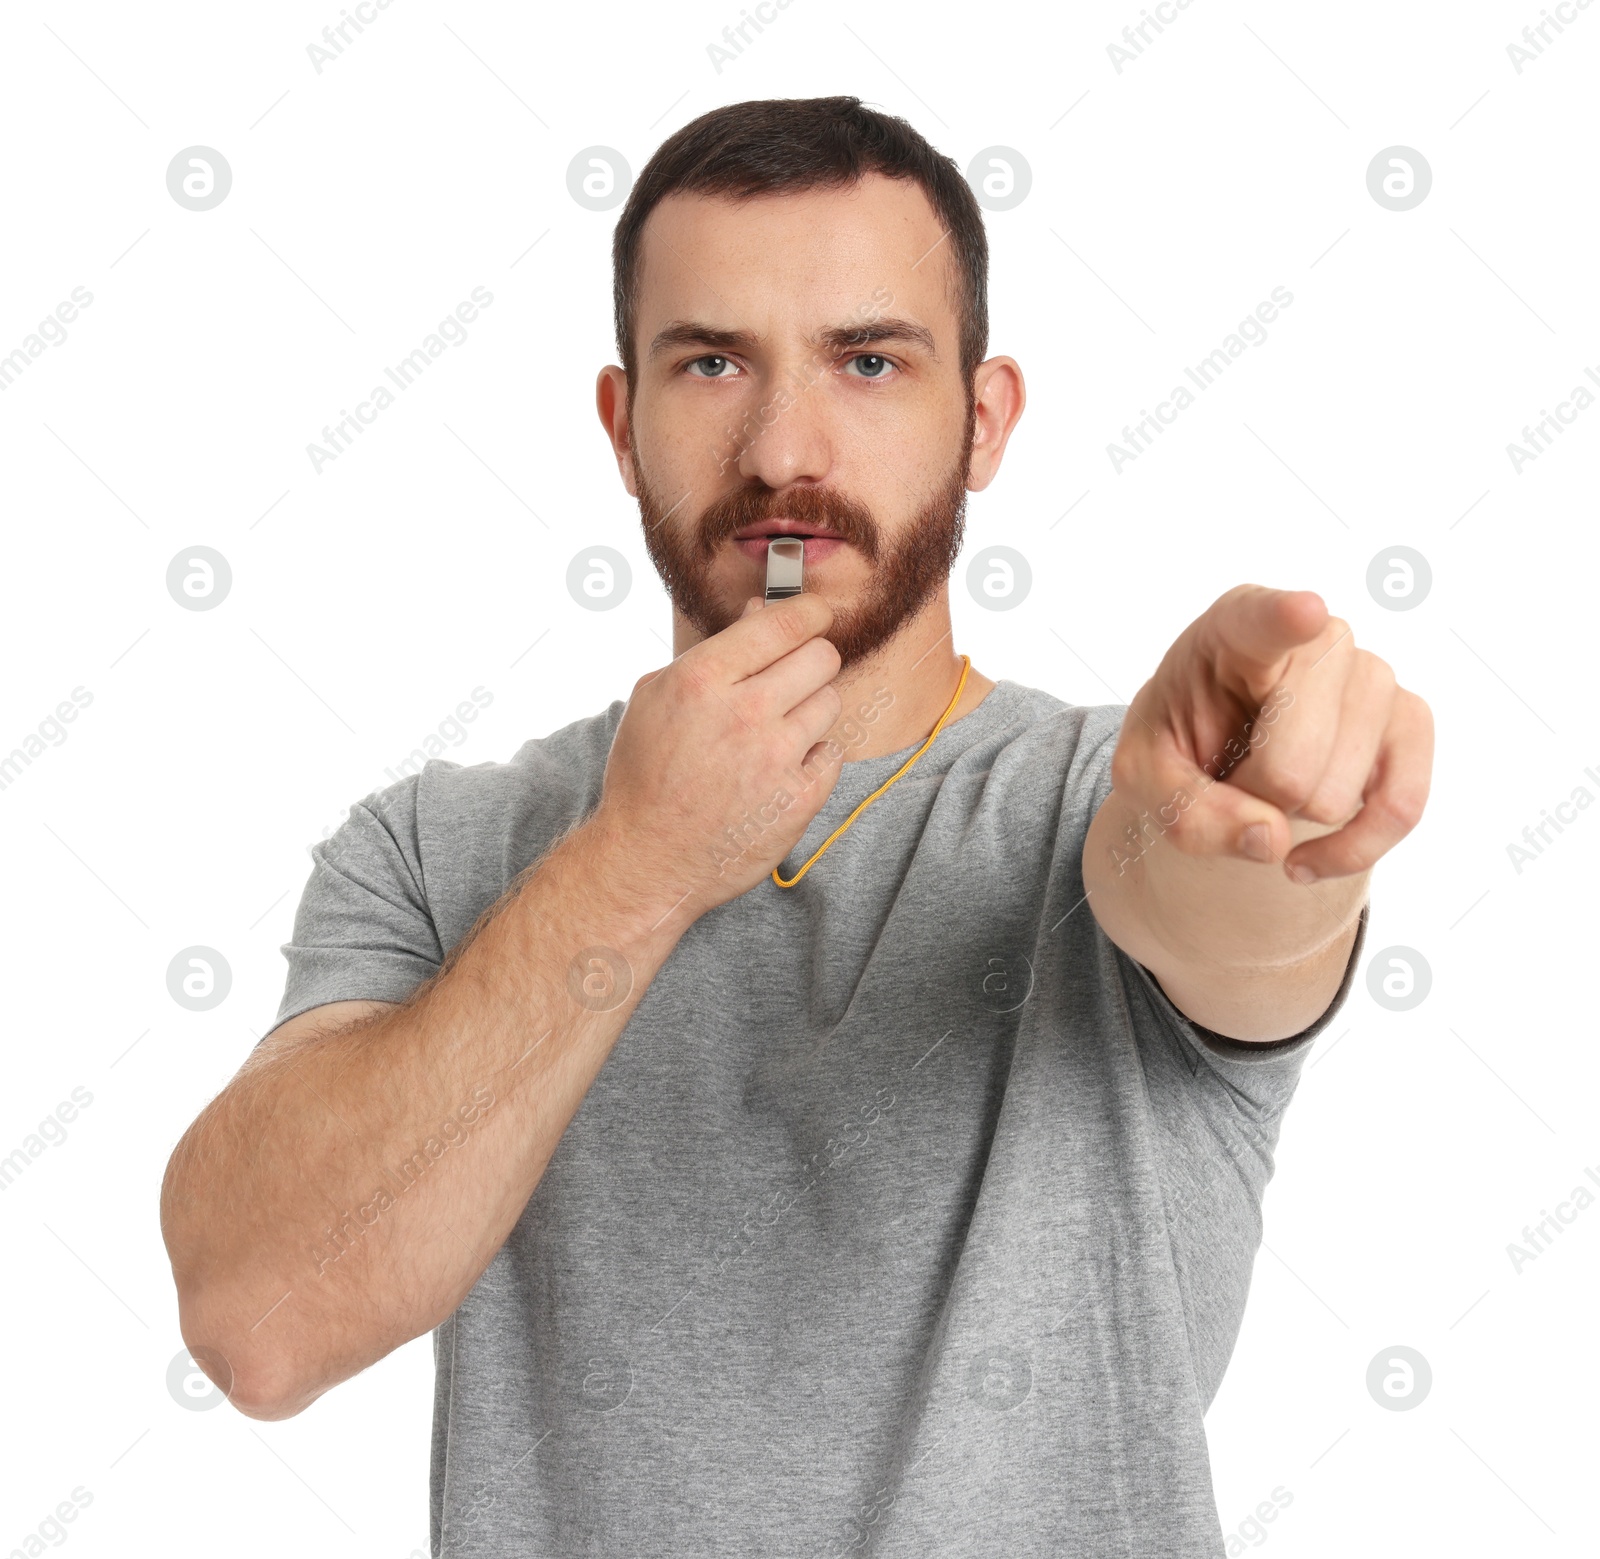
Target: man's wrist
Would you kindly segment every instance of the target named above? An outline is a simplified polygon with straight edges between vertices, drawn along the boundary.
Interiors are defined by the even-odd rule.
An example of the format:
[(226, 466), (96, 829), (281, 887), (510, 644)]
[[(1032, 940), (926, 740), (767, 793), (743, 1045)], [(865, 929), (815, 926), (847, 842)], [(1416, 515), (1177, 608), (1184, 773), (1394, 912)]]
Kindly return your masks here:
[(559, 847), (575, 900), (586, 907), (585, 919), (612, 926), (615, 937), (642, 946), (657, 944), (668, 950), (705, 908), (689, 884), (677, 882), (659, 872), (636, 836), (609, 815), (597, 810), (564, 837)]

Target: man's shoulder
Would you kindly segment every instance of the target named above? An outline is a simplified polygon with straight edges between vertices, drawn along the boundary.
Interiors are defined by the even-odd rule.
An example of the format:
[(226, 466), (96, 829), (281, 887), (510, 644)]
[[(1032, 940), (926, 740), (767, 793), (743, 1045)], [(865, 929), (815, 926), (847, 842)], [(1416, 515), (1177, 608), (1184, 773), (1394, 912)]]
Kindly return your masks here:
[(992, 692), (1004, 694), (1008, 713), (1014, 712), (1019, 722), (1028, 725), (1066, 715), (1081, 717), (1100, 714), (1115, 710), (1120, 714), (1126, 707), (1120, 704), (1079, 704), (1043, 688), (1009, 678), (999, 678)]
[(390, 825), (434, 841), (465, 836), (517, 836), (530, 827), (543, 831), (564, 827), (591, 809), (598, 799), (606, 761), (626, 701), (617, 699), (604, 710), (579, 718), (543, 736), (528, 739), (507, 759), (465, 764), (445, 758), (428, 758), (421, 768), (372, 793), (360, 803)]
[(1004, 678), (997, 681), (985, 702), (998, 701), (988, 735), (998, 746), (1022, 756), (1053, 750), (1075, 765), (1085, 763), (1107, 747), (1113, 748), (1128, 708), (1122, 703), (1078, 704), (1041, 688)]

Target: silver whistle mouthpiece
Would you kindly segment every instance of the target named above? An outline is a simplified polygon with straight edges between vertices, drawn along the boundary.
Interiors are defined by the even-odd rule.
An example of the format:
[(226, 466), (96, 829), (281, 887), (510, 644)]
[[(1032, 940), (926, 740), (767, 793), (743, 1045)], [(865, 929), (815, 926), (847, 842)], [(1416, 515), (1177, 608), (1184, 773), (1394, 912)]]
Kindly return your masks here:
[(770, 541), (767, 556), (765, 602), (769, 603), (789, 598), (802, 592), (804, 553), (804, 542), (798, 539), (778, 538)]

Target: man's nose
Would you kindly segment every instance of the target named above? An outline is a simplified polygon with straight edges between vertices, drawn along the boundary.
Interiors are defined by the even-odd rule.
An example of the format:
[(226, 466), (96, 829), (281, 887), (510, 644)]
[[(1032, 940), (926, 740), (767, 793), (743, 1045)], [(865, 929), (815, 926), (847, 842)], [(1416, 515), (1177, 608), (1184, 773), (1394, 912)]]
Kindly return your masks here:
[(831, 425), (825, 395), (807, 386), (794, 388), (763, 386), (762, 399), (752, 407), (739, 431), (736, 465), (739, 476), (779, 491), (797, 484), (825, 484), (834, 472), (835, 431)]

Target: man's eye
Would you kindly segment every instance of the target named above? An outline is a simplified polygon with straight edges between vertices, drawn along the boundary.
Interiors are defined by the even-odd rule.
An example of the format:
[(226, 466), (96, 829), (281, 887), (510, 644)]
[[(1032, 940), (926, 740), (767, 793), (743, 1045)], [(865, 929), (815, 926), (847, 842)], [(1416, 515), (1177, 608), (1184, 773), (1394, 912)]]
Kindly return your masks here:
[(723, 370), (731, 370), (735, 366), (726, 357), (718, 355), (709, 355), (693, 360), (688, 366), (693, 376), (713, 378), (731, 376)]
[(870, 378), (884, 377), (893, 366), (886, 357), (878, 354), (860, 354), (848, 360), (849, 364), (859, 367), (861, 377)]

